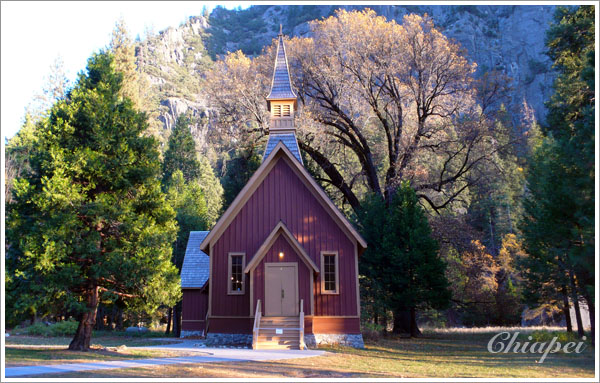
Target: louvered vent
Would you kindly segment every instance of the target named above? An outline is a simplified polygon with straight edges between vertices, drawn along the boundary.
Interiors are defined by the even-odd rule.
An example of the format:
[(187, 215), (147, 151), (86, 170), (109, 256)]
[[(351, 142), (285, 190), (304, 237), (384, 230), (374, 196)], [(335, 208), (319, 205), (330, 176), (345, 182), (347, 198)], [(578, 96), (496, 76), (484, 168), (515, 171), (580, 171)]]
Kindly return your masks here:
[(283, 105), (283, 109), (282, 114), (284, 117), (289, 117), (291, 114), (291, 107), (288, 103), (288, 105)]
[(281, 105), (273, 105), (273, 116), (276, 117), (281, 117), (282, 113)]

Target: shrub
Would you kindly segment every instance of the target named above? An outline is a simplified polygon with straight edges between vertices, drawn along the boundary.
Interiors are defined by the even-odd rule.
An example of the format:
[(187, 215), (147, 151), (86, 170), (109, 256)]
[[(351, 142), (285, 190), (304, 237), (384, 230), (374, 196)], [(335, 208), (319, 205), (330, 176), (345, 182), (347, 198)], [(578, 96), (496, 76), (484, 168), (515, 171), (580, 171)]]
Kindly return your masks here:
[(555, 337), (557, 338), (557, 342), (559, 342), (562, 344), (569, 342), (579, 342), (580, 340), (576, 333), (571, 333), (564, 331), (535, 331), (529, 335), (525, 335), (525, 337), (531, 336), (532, 338), (531, 342), (549, 342)]
[(362, 324), (361, 332), (364, 340), (374, 341), (378, 341), (382, 336), (386, 328), (382, 325), (377, 324), (373, 323), (367, 322)]
[(73, 336), (76, 331), (78, 326), (78, 322), (74, 320), (70, 319), (66, 321), (63, 321), (48, 325), (44, 323), (39, 322), (25, 328), (19, 333), (29, 335), (36, 336), (54, 337), (63, 336)]

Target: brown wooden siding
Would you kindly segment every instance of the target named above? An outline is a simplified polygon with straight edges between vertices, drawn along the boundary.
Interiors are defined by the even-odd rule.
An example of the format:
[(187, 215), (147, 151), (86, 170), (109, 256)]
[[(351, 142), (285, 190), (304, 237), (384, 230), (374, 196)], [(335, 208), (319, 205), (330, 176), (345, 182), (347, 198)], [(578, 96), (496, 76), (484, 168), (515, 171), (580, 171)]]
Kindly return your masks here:
[(183, 289), (182, 312), (182, 330), (191, 331), (197, 331), (204, 330), (206, 315), (208, 308), (208, 295), (206, 290), (196, 289)]
[[(257, 300), (260, 299), (262, 303), (262, 316), (265, 312), (265, 290), (264, 267), (265, 263), (286, 262), (296, 262), (298, 265), (298, 299), (304, 299), (304, 313), (310, 313), (310, 296), (311, 292), (310, 279), (310, 273), (312, 272), (308, 267), (296, 253), (284, 235), (280, 235), (276, 240), (253, 272), (253, 281), (254, 295), (252, 307), (256, 307)], [(280, 251), (284, 253), (284, 258), (280, 259), (278, 255)]]
[(325, 334), (360, 334), (360, 318), (337, 318), (327, 317), (323, 318), (317, 317), (312, 317), (312, 325), (311, 332), (318, 334), (320, 333)]
[(286, 225), (312, 259), (320, 267), (320, 251), (338, 251), (339, 263), (340, 293), (336, 295), (320, 295), (320, 276), (314, 277), (314, 315), (331, 316), (357, 316), (357, 307), (354, 244), (346, 235), (288, 164), (283, 156), (276, 164), (212, 248), (213, 278), (211, 282), (212, 306), (211, 316), (250, 316), (255, 314), (250, 311), (250, 293), (248, 280), (244, 295), (227, 295), (227, 256), (229, 252), (246, 252), (246, 263), (250, 261), (260, 246), (280, 220)]

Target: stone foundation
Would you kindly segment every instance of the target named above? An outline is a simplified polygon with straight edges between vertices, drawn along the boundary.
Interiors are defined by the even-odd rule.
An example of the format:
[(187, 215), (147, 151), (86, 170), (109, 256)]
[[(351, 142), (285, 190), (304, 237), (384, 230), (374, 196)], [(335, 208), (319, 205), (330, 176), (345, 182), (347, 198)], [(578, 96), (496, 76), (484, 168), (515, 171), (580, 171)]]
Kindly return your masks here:
[(252, 334), (238, 334), (216, 333), (208, 333), (206, 339), (206, 346), (218, 346), (222, 345), (233, 346), (238, 346), (242, 345), (251, 347), (252, 343)]
[(357, 348), (364, 348), (364, 344), (362, 334), (305, 334), (304, 339), (307, 347), (315, 347), (319, 345), (330, 345), (337, 344)]
[(180, 338), (190, 337), (193, 336), (200, 336), (198, 337), (204, 336), (204, 331), (202, 330), (197, 330), (191, 331), (181, 330), (180, 334)]

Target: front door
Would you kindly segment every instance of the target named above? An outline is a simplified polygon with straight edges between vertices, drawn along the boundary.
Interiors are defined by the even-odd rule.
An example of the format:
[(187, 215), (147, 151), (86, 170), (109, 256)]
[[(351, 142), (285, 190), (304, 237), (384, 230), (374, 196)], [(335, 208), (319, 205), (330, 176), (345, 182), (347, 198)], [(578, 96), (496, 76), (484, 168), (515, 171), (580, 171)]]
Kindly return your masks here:
[(297, 288), (298, 282), (297, 263), (265, 263), (265, 316), (294, 316), (298, 315), (298, 293)]

